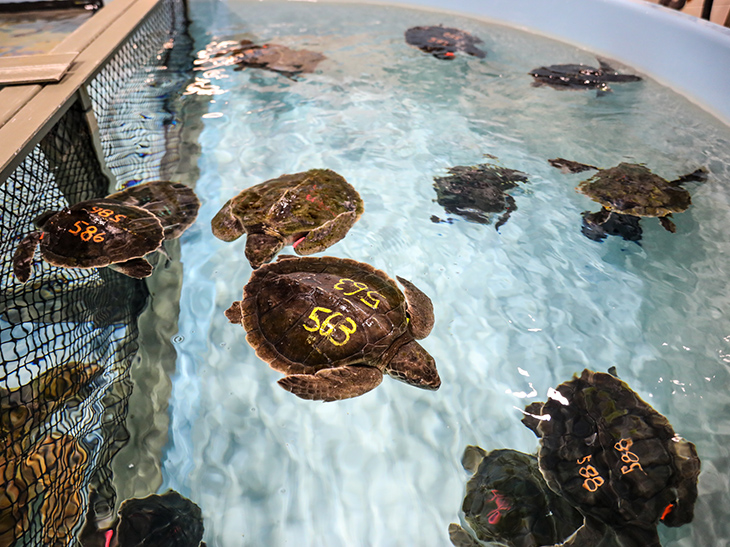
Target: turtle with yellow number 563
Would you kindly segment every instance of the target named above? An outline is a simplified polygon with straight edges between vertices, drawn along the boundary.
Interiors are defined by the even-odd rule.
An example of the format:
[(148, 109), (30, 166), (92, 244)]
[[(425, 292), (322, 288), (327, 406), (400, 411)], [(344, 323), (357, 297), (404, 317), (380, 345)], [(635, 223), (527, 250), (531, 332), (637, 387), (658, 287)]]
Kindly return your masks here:
[(25, 282), (30, 278), (35, 252), (39, 245), (41, 258), (52, 265), (68, 268), (93, 268), (110, 266), (121, 273), (134, 278), (143, 278), (151, 275), (153, 267), (143, 256), (158, 249), (164, 240), (177, 238), (192, 224), (197, 216), (200, 202), (192, 189), (182, 184), (165, 181), (155, 181), (133, 186), (100, 199), (83, 200), (60, 211), (46, 211), (33, 220), (38, 230), (28, 233), (20, 242), (13, 258), (14, 274), (19, 281)]
[(410, 282), (398, 277), (404, 292), (383, 272), (365, 263), (333, 257), (283, 257), (254, 271), (243, 291), (243, 300), (234, 302), (225, 313), (231, 323), (242, 324), (247, 333), (246, 339), (261, 359), (287, 376), (278, 381), (279, 385), (303, 399), (330, 401), (359, 396), (379, 386), (383, 373), (417, 387), (434, 390), (440, 386), (440, 380), (433, 357), (415, 340), (427, 337), (434, 324), (433, 306), (429, 298)]

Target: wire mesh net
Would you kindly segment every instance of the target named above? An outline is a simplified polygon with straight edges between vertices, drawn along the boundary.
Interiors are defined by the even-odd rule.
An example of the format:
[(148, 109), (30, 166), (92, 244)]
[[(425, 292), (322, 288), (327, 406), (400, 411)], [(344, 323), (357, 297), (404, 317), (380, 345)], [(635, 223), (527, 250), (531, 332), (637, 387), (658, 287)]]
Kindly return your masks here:
[[(55, 267), (42, 260), (37, 250), (33, 258), (31, 278), (22, 284), (13, 276), (12, 257), (23, 237), (37, 229), (32, 221), (44, 212), (60, 210), (79, 201), (105, 196), (116, 183), (105, 175), (81, 100), (77, 98), (57, 124), (48, 131), (9, 177), (0, 183), (0, 343), (0, 445), (0, 546), (77, 545), (75, 537), (83, 523), (90, 491), (107, 506), (113, 507), (115, 497), (110, 468), (112, 457), (129, 439), (125, 424), (131, 387), (129, 371), (138, 349), (137, 319), (149, 299), (146, 283), (107, 269), (80, 269)], [(129, 127), (118, 120), (121, 104), (137, 93), (155, 87), (154, 67), (160, 67), (176, 36), (184, 32), (183, 5), (177, 0), (163, 0), (87, 88), (98, 122), (105, 160), (109, 163), (128, 156), (127, 143), (114, 128)], [(154, 155), (140, 156), (142, 160), (111, 171), (123, 181), (146, 179), (159, 172), (160, 159), (166, 155), (164, 133), (155, 132)], [(131, 130), (137, 137), (137, 146), (149, 145), (146, 127)], [(165, 120), (165, 110), (146, 103), (145, 110)], [(167, 78), (167, 92), (179, 82), (174, 78)]]

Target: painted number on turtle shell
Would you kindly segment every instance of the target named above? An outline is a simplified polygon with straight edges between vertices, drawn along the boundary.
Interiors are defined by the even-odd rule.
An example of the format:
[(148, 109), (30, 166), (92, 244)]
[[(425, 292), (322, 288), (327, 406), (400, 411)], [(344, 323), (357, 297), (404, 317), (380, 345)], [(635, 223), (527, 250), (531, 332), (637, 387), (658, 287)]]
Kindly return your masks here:
[(82, 221), (77, 221), (74, 225), (75, 229), (69, 231), (69, 234), (76, 235), (84, 241), (100, 242), (104, 241), (104, 232), (98, 233), (99, 231), (97, 227), (89, 224), (88, 222)]
[[(305, 329), (311, 332), (319, 332), (320, 335), (326, 337), (334, 346), (341, 346), (347, 343), (350, 339), (350, 335), (356, 332), (357, 326), (354, 320), (348, 317), (343, 316), (343, 314), (339, 312), (332, 313), (332, 310), (322, 307), (314, 307), (307, 319), (312, 320), (313, 326), (303, 323)], [(336, 328), (345, 335), (342, 339), (338, 340), (333, 336)], [(338, 317), (343, 318), (338, 325), (333, 325), (332, 320)], [(319, 313), (329, 314), (320, 322)], [(344, 323), (349, 323), (349, 327)]]
[[(594, 466), (590, 465), (586, 465), (579, 469), (579, 474), (585, 478), (582, 486), (587, 490), (594, 493), (599, 487), (603, 485), (605, 481), (600, 475)], [(576, 461), (579, 466), (591, 461), (592, 457), (593, 456), (589, 455)]]
[(493, 489), (491, 491), (492, 497), (488, 500), (491, 502), (495, 502), (497, 508), (491, 511), (487, 516), (489, 524), (496, 525), (502, 517), (502, 511), (509, 511), (512, 507), (508, 500), (503, 497), (498, 491)]
[(622, 439), (615, 444), (614, 448), (621, 453), (621, 460), (626, 463), (630, 463), (630, 466), (625, 465), (621, 467), (621, 471), (623, 474), (627, 474), (638, 468), (642, 472), (644, 471), (639, 462), (639, 457), (634, 453), (629, 451), (634, 442), (630, 439)]
[[(364, 297), (359, 298), (360, 302), (374, 309), (377, 309), (382, 297), (378, 292), (372, 290), (368, 290), (370, 288), (366, 284), (347, 278), (342, 278), (334, 286), (335, 290), (343, 291), (344, 296), (352, 296), (363, 291), (367, 291)], [(347, 285), (352, 285), (348, 289)]]
[[(95, 206), (91, 209), (90, 213), (95, 214), (103, 218), (108, 219), (114, 222), (119, 222), (121, 219), (126, 218), (126, 215), (120, 214), (115, 214), (114, 210), (109, 209), (105, 209), (99, 206)], [(111, 218), (113, 214), (115, 218)]]

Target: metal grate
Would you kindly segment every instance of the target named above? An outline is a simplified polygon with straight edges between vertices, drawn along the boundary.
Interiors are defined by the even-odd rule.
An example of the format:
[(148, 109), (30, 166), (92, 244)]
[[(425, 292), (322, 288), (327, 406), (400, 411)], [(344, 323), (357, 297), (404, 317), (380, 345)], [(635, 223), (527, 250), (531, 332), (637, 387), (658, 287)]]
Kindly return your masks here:
[[(23, 285), (12, 275), (12, 257), (22, 237), (34, 229), (33, 219), (47, 210), (58, 210), (76, 202), (108, 194), (117, 185), (98, 158), (104, 158), (119, 181), (150, 179), (160, 170), (160, 160), (168, 154), (165, 127), (173, 117), (162, 100), (150, 102), (149, 98), (161, 94), (156, 84), (164, 84), (166, 94), (183, 83), (183, 73), (171, 71), (170, 78), (159, 73), (174, 40), (185, 32), (184, 5), (178, 0), (162, 0), (89, 85), (74, 96), (73, 104), (0, 186), (0, 356), (0, 445), (0, 546), (73, 545), (88, 502), (89, 487), (94, 489), (102, 501), (113, 508), (115, 496), (110, 469), (111, 458), (128, 439), (125, 422), (130, 391), (129, 370), (138, 348), (137, 319), (148, 301), (146, 284), (106, 269), (65, 269), (48, 265), (36, 254), (31, 278)], [(129, 123), (131, 106), (159, 121), (159, 129)], [(87, 91), (98, 119), (99, 133), (93, 135), (82, 99)], [(139, 150), (155, 150), (152, 155)]]

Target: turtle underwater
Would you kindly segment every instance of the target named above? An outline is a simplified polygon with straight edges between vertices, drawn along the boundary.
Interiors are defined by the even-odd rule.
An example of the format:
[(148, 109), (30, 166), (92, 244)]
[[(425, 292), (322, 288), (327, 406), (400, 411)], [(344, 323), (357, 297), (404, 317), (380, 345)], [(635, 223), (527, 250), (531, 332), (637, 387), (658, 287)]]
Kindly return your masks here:
[[(225, 65), (237, 64), (236, 70), (241, 70), (247, 67), (258, 68), (275, 72), (291, 78), (302, 73), (312, 73), (320, 62), (327, 58), (323, 54), (304, 49), (296, 50), (282, 45), (267, 43), (259, 45), (250, 40), (245, 39), (238, 42), (228, 43), (213, 56), (217, 58), (226, 57)], [(220, 65), (221, 60), (217, 59), (216, 65)]]
[(439, 59), (448, 60), (453, 60), (457, 51), (462, 51), (472, 56), (482, 58), (486, 57), (486, 52), (476, 47), (475, 44), (484, 43), (481, 39), (461, 29), (440, 26), (420, 26), (409, 28), (405, 33), (405, 39), (408, 44), (416, 47), (422, 51), (430, 54)]
[(164, 181), (156, 181), (132, 187), (104, 198), (82, 201), (59, 211), (45, 211), (33, 221), (38, 229), (26, 235), (19, 244), (13, 258), (14, 274), (19, 281), (25, 282), (30, 278), (35, 250), (39, 246), (42, 259), (54, 266), (89, 269), (108, 266), (130, 277), (143, 278), (152, 274), (152, 265), (143, 257), (161, 247), (163, 240), (177, 238), (195, 220), (200, 203), (193, 190), (181, 184)]
[[(463, 453), (462, 464), (466, 470), (473, 473), (466, 486), (466, 493), (462, 506), (466, 521), (475, 533), (478, 539), (484, 541), (496, 541), (509, 547), (529, 547), (558, 543), (572, 534), (582, 523), (582, 515), (548, 487), (541, 473), (535, 456), (509, 449), (499, 449), (488, 452), (477, 446), (468, 446)], [(457, 529), (452, 524), (449, 531), (456, 533)]]
[(307, 255), (322, 251), (341, 240), (364, 212), (363, 201), (358, 193), (342, 176), (328, 169), (312, 169), (305, 172), (284, 175), (247, 188), (226, 203), (211, 221), (213, 235), (228, 243), (247, 233), (245, 255), (254, 269), (270, 261), (286, 245), (292, 244), (295, 252), (300, 255)]
[(448, 168), (449, 176), (434, 178), (434, 185), (437, 195), (437, 201), (449, 214), (457, 214), (470, 221), (483, 224), (491, 224), (491, 213), (506, 212), (495, 222), (495, 229), (499, 229), (517, 208), (514, 198), (506, 191), (518, 187), (518, 183), (528, 181), (527, 175), (519, 171), (487, 163), (473, 166), (457, 166)]
[(429, 298), (409, 281), (397, 277), (405, 292), (386, 274), (365, 263), (334, 257), (294, 257), (285, 255), (253, 272), (243, 291), (243, 300), (234, 302), (225, 314), (231, 323), (242, 325), (246, 331), (246, 339), (258, 356), (272, 368), (285, 374), (278, 382), (281, 387), (304, 399), (331, 401), (359, 396), (377, 387), (385, 374), (420, 388), (435, 390), (441, 385), (434, 358), (415, 340), (426, 338), (434, 324), (433, 306)]
[(622, 545), (628, 547), (660, 547), (657, 526), (659, 521), (673, 528), (691, 522), (693, 517), (700, 463), (694, 444), (678, 436), (666, 418), (641, 399), (627, 384), (611, 374), (586, 370), (550, 391), (547, 402), (527, 405), (522, 422), (541, 439), (538, 454), (539, 467), (549, 487), (581, 512), (585, 518), (584, 523), (564, 545), (587, 546), (594, 545), (607, 529), (615, 534)]
[(597, 170), (596, 175), (578, 184), (577, 191), (587, 196), (602, 206), (601, 211), (591, 214), (590, 223), (600, 225), (608, 221), (612, 213), (642, 217), (658, 217), (661, 224), (667, 231), (676, 232), (676, 227), (670, 218), (672, 214), (686, 211), (691, 204), (690, 194), (682, 185), (688, 182), (701, 182), (706, 180), (707, 172), (703, 169), (698, 169), (673, 181), (668, 181), (653, 173), (644, 165), (632, 163), (622, 163), (609, 169), (599, 169), (593, 166), (559, 158), (548, 160), (553, 166), (572, 173), (588, 170)]
[(528, 72), (534, 79), (532, 85), (538, 87), (545, 85), (558, 89), (596, 89), (599, 96), (612, 91), (607, 83), (612, 82), (619, 83), (641, 81), (641, 77), (629, 74), (621, 74), (604, 61), (599, 59), (599, 69), (585, 64), (562, 64), (539, 67)]

